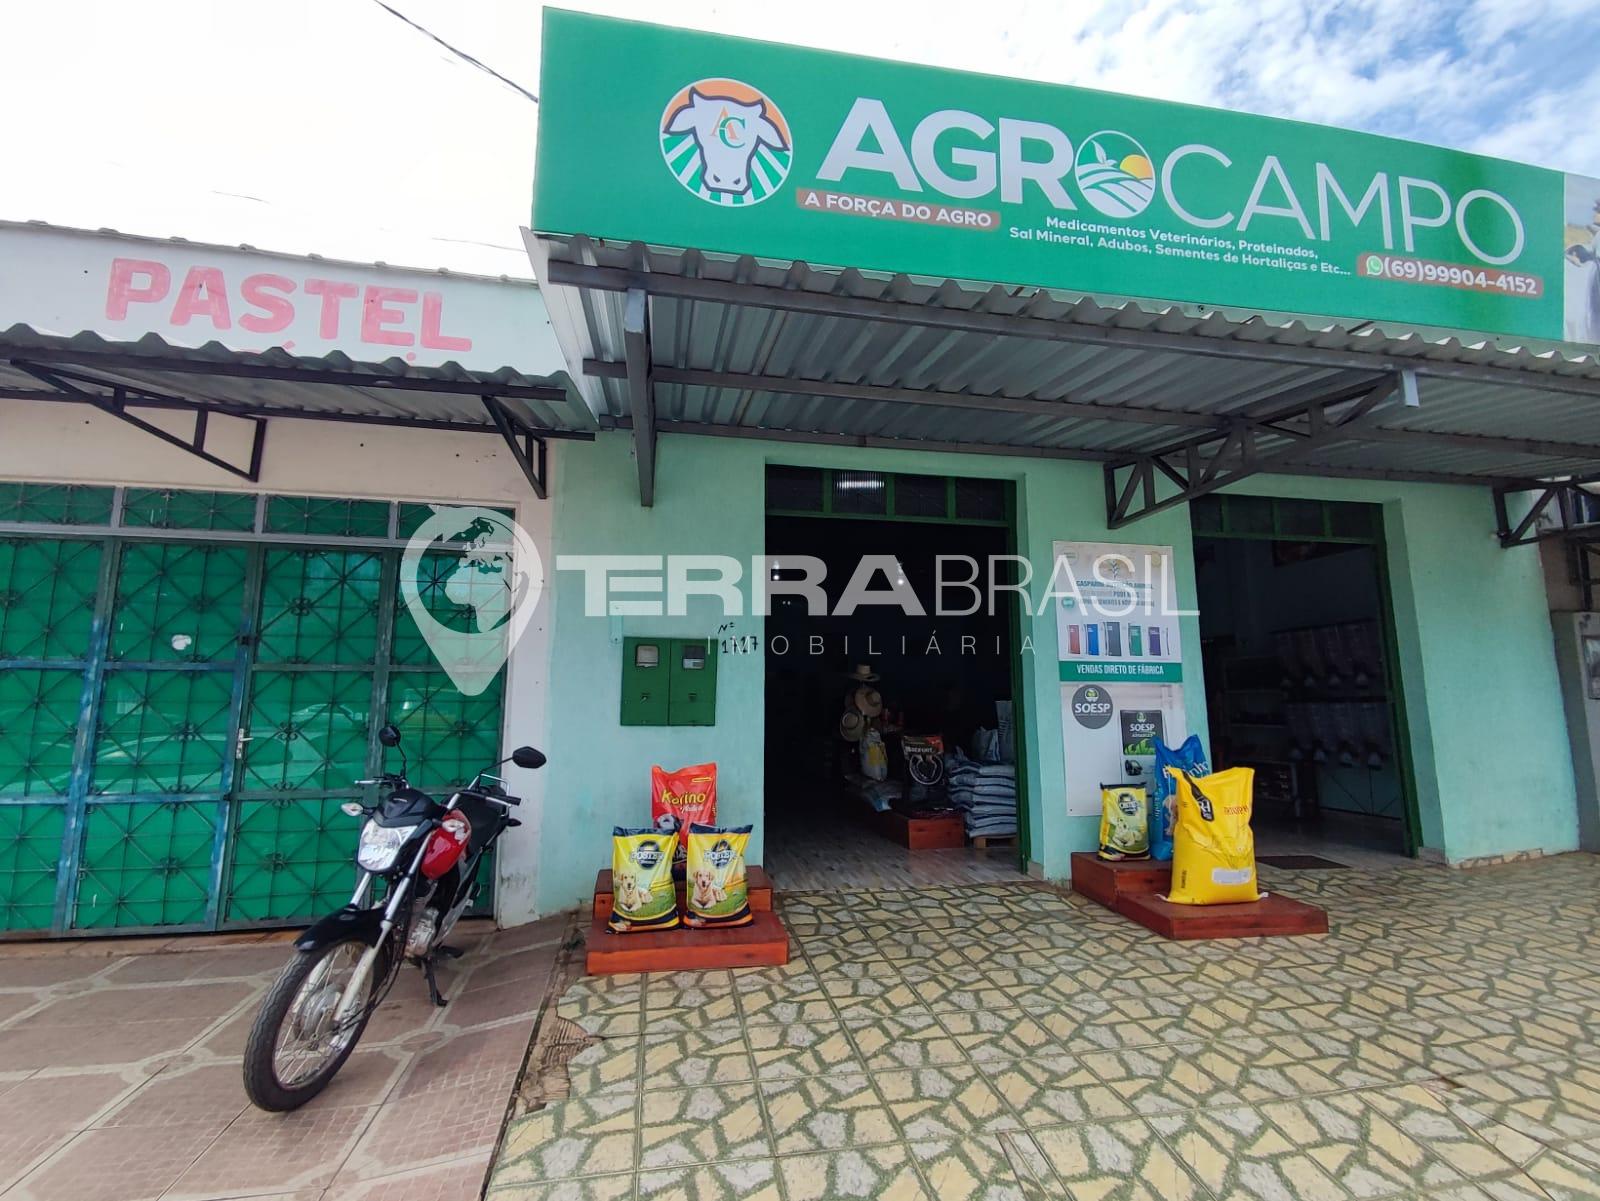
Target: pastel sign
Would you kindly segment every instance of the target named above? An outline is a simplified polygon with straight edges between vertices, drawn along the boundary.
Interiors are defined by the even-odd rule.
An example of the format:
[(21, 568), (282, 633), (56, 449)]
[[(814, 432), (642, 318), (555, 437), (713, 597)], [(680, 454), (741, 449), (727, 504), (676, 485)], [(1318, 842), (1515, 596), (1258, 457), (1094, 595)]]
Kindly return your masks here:
[(104, 316), (111, 323), (125, 322), (136, 307), (153, 306), (147, 311), (173, 326), (205, 325), (220, 333), (238, 327), (259, 335), (287, 331), (304, 309), (313, 314), (320, 339), (335, 342), (354, 333), (357, 341), (371, 346), (423, 348), (452, 351), (471, 350), (471, 337), (448, 334), (443, 328), (444, 295), (439, 291), (361, 283), (324, 272), (292, 276), (273, 271), (230, 274), (222, 265), (201, 263), (189, 267), (175, 280), (172, 268), (159, 259), (122, 257), (112, 259), (107, 280)]
[(1036, 82), (965, 73), (546, 9), (533, 229), (823, 265), (1063, 289), (1072, 292), (1583, 341), (1600, 338), (1600, 181), (1574, 180), (1547, 169), (1358, 132)]
[(322, 357), (337, 352), (363, 363), (397, 358), (425, 367), (455, 362), (468, 369), (494, 371), (511, 365), (530, 374), (554, 374), (564, 366), (539, 291), (534, 284), (266, 253), (250, 250), (0, 222), (0, 329), (20, 322), (44, 333), (70, 337), (89, 330), (113, 342), (133, 342), (153, 333), (173, 346), (196, 347), (214, 342), (236, 351), (286, 350), (296, 355)]

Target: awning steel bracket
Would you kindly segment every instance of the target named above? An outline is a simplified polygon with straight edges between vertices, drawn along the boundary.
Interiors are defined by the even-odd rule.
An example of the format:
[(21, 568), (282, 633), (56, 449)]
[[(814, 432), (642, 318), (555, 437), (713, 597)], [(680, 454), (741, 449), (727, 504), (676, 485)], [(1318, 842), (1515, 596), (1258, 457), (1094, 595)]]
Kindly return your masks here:
[[(1600, 546), (1600, 521), (1593, 516), (1600, 507), (1600, 500), (1580, 486), (1588, 479), (1573, 478), (1559, 481), (1538, 481), (1526, 484), (1496, 486), (1493, 491), (1498, 538), (1503, 549), (1557, 539), (1581, 546)], [(1537, 493), (1524, 515), (1513, 524), (1510, 516), (1509, 496), (1525, 492)], [(1558, 521), (1543, 529), (1538, 528), (1539, 518), (1553, 507)]]
[(495, 427), (507, 445), (514, 459), (530, 484), (537, 498), (548, 499), (548, 483), (547, 441), (542, 432), (530, 427), (497, 396), (487, 394), (482, 397), (482, 401)]
[(240, 416), (232, 418), (251, 424), (251, 441), (247, 465), (236, 464), (208, 449), (210, 409), (200, 407), (193, 408), (193, 433), (187, 438), (160, 427), (129, 411), (129, 406), (138, 407), (145, 401), (152, 402), (149, 407), (171, 410), (180, 399), (138, 387), (125, 385), (56, 367), (47, 367), (21, 360), (12, 360), (13, 365), (51, 387), (64, 396), (89, 404), (105, 413), (190, 454), (215, 467), (252, 483), (259, 483), (268, 420), (257, 416)]
[(1392, 376), (1317, 395), (1278, 398), (1253, 414), (1235, 417), (1224, 430), (1179, 440), (1150, 452), (1106, 463), (1103, 469), (1108, 525), (1113, 529), (1193, 500), (1258, 473), (1291, 463), (1325, 446), (1359, 437), (1378, 409), (1399, 387), (1398, 379)]

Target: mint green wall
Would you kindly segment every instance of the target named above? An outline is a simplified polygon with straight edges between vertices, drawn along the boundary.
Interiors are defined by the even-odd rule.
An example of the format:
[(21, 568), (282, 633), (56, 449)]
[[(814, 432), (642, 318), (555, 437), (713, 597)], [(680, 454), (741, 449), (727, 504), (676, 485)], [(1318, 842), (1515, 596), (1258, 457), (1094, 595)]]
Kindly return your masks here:
[[(1018, 486), (1019, 548), (1042, 574), (1033, 581), (1033, 610), (1047, 584), (1054, 540), (1109, 540), (1098, 465), (1059, 460), (829, 447), (750, 440), (664, 435), (659, 441), (655, 506), (641, 509), (629, 435), (601, 433), (593, 443), (561, 443), (553, 541), (556, 554), (729, 554), (745, 562), (764, 551), (765, 470), (768, 463), (858, 468), (1010, 479)], [(708, 728), (622, 728), (618, 724), (621, 647), (611, 620), (583, 617), (583, 579), (578, 573), (554, 572), (549, 775), (542, 824), (541, 910), (550, 913), (588, 894), (596, 869), (608, 861), (611, 827), (649, 821), (649, 768), (713, 760), (719, 763), (719, 820), (757, 824), (749, 859), (762, 861), (763, 657), (723, 656), (719, 664), (717, 726)], [(1047, 611), (1024, 630), (1035, 651), (1023, 657), (1029, 819), (1034, 858), (1050, 878), (1066, 878), (1070, 851), (1093, 845), (1097, 834), (1094, 819), (1062, 819), (1063, 768), (1054, 613)], [(1192, 546), (1186, 512), (1179, 510), (1142, 523), (1135, 535), (1142, 541), (1174, 544), (1180, 601), (1193, 600)], [(715, 633), (722, 620), (714, 602), (699, 601), (684, 618), (621, 618), (621, 634), (697, 635)], [(1182, 619), (1190, 729), (1205, 730), (1197, 627)], [(760, 616), (736, 620), (736, 633), (763, 634)]]
[[(1262, 476), (1237, 492), (1383, 503), (1401, 661), (1425, 844), (1455, 860), (1528, 849), (1565, 850), (1577, 846), (1574, 788), (1537, 550), (1500, 550), (1486, 490)], [(561, 443), (553, 536), (555, 554), (729, 554), (745, 562), (764, 551), (764, 479), (768, 462), (1010, 479), (1017, 487), (1019, 549), (1045, 574), (1033, 581), (1036, 612), (1056, 540), (1131, 541), (1173, 545), (1180, 606), (1194, 607), (1194, 565), (1187, 509), (1177, 508), (1115, 532), (1107, 530), (1099, 465), (1062, 460), (883, 450), (671, 435), (659, 439), (655, 507), (640, 508), (630, 436), (616, 432), (587, 443)], [(596, 869), (608, 862), (610, 828), (649, 821), (649, 768), (715, 760), (719, 765), (719, 816), (724, 822), (756, 824), (750, 858), (762, 861), (763, 656), (722, 656), (719, 667), (717, 725), (707, 728), (623, 728), (618, 725), (621, 634), (710, 635), (724, 622), (714, 602), (698, 600), (679, 618), (584, 618), (582, 578), (574, 572), (553, 572), (550, 759), (542, 824), (541, 910), (550, 913), (588, 895)], [(1027, 623), (1033, 651), (1022, 658), (1028, 816), (1034, 859), (1050, 879), (1067, 877), (1070, 852), (1095, 845), (1096, 822), (1061, 816), (1064, 773), (1054, 615), (1048, 611)], [(1186, 704), (1191, 731), (1207, 729), (1197, 621), (1184, 617)], [(762, 618), (735, 618), (733, 633), (763, 635)]]

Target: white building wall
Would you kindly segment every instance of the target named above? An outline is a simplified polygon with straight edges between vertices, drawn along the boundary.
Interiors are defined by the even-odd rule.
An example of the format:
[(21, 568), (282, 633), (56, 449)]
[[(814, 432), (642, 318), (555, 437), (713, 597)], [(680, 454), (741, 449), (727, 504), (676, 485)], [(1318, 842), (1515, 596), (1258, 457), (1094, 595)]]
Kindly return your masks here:
[[(0, 399), (0, 479), (268, 492), (393, 500), (477, 502), (512, 508), (550, 571), (552, 502), (538, 499), (502, 441), (497, 436), (279, 418), (269, 421), (260, 483), (253, 485), (88, 406)], [(496, 916), (501, 925), (516, 925), (537, 917), (538, 847), (545, 806), (541, 774), (508, 767), (508, 785), (525, 801), (518, 815), (524, 824), (503, 836), (498, 862)], [(552, 594), (547, 589), (510, 658), (504, 714), (504, 739), (507, 747), (530, 743), (545, 749)], [(212, 417), (212, 435), (244, 437), (243, 423)], [(193, 416), (174, 412), (161, 417), (161, 424), (186, 433)], [(559, 470), (559, 441), (551, 442), (549, 460), (552, 489)]]

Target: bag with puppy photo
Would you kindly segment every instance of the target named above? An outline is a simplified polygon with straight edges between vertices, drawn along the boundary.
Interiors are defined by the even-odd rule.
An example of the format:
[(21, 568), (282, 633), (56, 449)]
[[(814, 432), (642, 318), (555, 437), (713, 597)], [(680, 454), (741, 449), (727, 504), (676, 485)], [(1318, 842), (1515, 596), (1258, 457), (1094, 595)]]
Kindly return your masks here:
[(694, 928), (744, 926), (754, 921), (748, 902), (748, 885), (745, 864), (745, 853), (753, 826), (725, 827), (690, 824), (687, 839), (687, 869), (684, 924)]
[(613, 933), (671, 929), (680, 924), (672, 867), (679, 840), (676, 833), (662, 834), (653, 828), (635, 829), (616, 827), (613, 833), (612, 883), (613, 887), (613, 909), (606, 926)]

